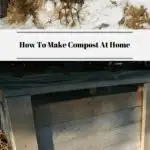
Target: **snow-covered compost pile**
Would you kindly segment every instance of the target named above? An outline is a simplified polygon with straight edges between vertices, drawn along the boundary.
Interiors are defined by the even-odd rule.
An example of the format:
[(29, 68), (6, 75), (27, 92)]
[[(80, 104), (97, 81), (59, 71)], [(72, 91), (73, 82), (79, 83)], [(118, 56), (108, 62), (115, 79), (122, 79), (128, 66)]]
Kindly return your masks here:
[(55, 29), (96, 29), (125, 29), (150, 29), (150, 0), (50, 0), (10, 0), (8, 8), (8, 12), (6, 17), (0, 20), (0, 28), (5, 28), (5, 29), (9, 28), (32, 29), (38, 28)]
[(8, 139), (5, 133), (1, 130), (0, 131), (0, 150), (10, 150), (10, 146), (8, 142)]
[(145, 29), (150, 28), (150, 12), (147, 11), (149, 10), (147, 6), (147, 8), (143, 5), (142, 4), (138, 6), (136, 6), (132, 4), (130, 6), (127, 2), (127, 4), (124, 9), (124, 15), (122, 19), (120, 20), (119, 24), (122, 25), (123, 25), (129, 28), (136, 29)]

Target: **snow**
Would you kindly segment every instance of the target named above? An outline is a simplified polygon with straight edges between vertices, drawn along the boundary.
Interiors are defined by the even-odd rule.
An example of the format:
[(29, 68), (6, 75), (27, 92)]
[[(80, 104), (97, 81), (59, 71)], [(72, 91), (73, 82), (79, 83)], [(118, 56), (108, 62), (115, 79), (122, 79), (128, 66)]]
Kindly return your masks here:
[[(82, 9), (80, 13), (80, 25), (79, 23), (75, 26), (71, 28), (69, 26), (67, 29), (98, 29), (100, 25), (105, 25), (102, 27), (109, 29), (116, 29), (125, 28), (119, 26), (118, 23), (121, 19), (123, 16), (123, 9), (125, 6), (127, 2), (132, 5), (135, 6), (140, 7), (138, 6), (144, 5), (148, 10), (150, 13), (150, 0), (103, 0), (85, 0), (85, 2)], [(59, 22), (61, 21), (57, 19), (58, 17), (54, 12), (54, 6), (49, 0), (42, 9), (38, 13), (38, 24), (42, 26), (47, 29), (66, 29), (66, 27)], [(27, 29), (36, 29), (37, 27), (33, 24), (32, 19), (32, 17), (29, 17), (29, 18), (25, 25), (19, 25), (21, 26), (15, 25), (9, 25), (5, 23), (1, 18), (0, 23), (0, 28), (3, 29), (10, 29), (14, 28)], [(150, 26), (146, 25), (144, 26), (150, 28), (148, 27)], [(116, 1), (116, 4), (112, 2)]]
[(146, 8), (147, 8), (150, 13), (150, 0), (128, 0), (129, 4), (134, 5), (136, 7), (140, 7), (142, 5)]
[(149, 29), (150, 29), (150, 25), (146, 23), (143, 24), (144, 28)]

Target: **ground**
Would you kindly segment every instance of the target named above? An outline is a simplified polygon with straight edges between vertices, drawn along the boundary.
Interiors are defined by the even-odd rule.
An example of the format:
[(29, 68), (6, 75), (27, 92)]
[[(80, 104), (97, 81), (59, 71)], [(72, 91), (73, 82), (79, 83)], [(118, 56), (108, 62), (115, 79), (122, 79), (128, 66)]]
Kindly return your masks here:
[(8, 144), (8, 140), (6, 135), (5, 134), (1, 129), (0, 132), (0, 150), (10, 150), (10, 145)]
[[(80, 13), (80, 17), (81, 23), (77, 23), (74, 27), (67, 27), (61, 24), (59, 19), (46, 24), (48, 20), (49, 16), (49, 14), (41, 11), (39, 14), (40, 14), (41, 21), (44, 28), (49, 29), (86, 29), (93, 29), (91, 30), (98, 29), (125, 29), (129, 28), (136, 29), (141, 29), (145, 28), (146, 29), (150, 29), (150, 0), (85, 0), (85, 3)], [(35, 29), (38, 27), (32, 22), (32, 18), (30, 15), (29, 18), (25, 25), (14, 25), (16, 24), (11, 25), (7, 24), (2, 20), (0, 20), (0, 28), (3, 29), (15, 28), (26, 29)], [(125, 16), (124, 8), (125, 8), (128, 1), (130, 7), (131, 6), (135, 6), (130, 8), (131, 13), (129, 14), (132, 15), (133, 13), (133, 16)], [(49, 3), (48, 2), (45, 7), (49, 12), (51, 7)], [(137, 13), (137, 11), (141, 11), (139, 10), (143, 10), (139, 13)], [(145, 8), (147, 9), (146, 12), (147, 12), (145, 15)], [(136, 15), (138, 14), (139, 16)]]

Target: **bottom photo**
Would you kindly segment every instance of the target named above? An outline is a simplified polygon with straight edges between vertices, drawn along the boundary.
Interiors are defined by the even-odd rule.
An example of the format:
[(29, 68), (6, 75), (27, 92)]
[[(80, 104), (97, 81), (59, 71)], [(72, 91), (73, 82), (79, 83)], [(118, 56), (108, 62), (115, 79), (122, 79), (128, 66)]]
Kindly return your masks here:
[(150, 62), (141, 62), (131, 61), (133, 62), (124, 61), (120, 62), (116, 61), (100, 61), (95, 62), (85, 61), (75, 62), (59, 61), (57, 62), (0, 62), (0, 146), (0, 150), (150, 150), (150, 121), (149, 117), (150, 111)]

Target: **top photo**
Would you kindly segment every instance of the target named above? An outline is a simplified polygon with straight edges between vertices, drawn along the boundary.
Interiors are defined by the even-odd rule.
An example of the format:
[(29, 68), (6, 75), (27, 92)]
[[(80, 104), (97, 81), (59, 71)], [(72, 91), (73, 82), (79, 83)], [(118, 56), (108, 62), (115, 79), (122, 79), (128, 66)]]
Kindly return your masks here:
[(0, 29), (45, 29), (54, 30), (52, 29), (58, 30), (62, 29), (73, 30), (95, 30), (112, 29), (116, 30), (123, 29), (127, 30), (131, 29), (138, 30), (150, 29), (150, 0), (0, 0)]

